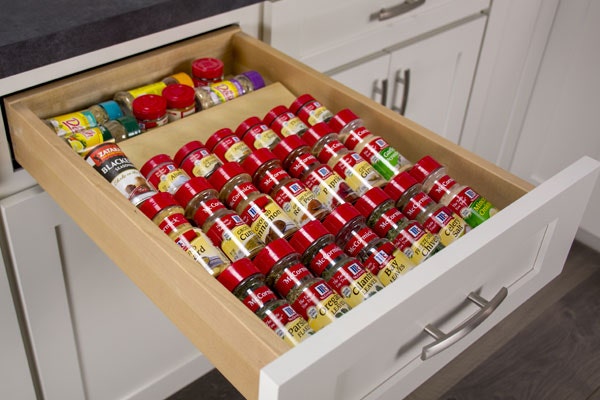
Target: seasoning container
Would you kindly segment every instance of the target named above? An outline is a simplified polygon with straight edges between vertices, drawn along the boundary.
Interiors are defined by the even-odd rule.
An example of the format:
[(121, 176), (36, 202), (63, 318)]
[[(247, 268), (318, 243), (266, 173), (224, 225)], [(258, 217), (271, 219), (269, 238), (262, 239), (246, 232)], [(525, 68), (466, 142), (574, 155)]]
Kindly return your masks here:
[(272, 150), (277, 143), (281, 140), (278, 135), (256, 116), (252, 116), (243, 121), (236, 129), (235, 134), (245, 142), (251, 150), (256, 150), (262, 148), (267, 148)]
[(378, 277), (379, 280), (385, 287), (398, 278), (401, 274), (405, 273), (416, 265), (388, 240), (380, 237), (370, 228), (366, 225), (364, 216), (350, 204), (343, 204), (334, 210), (323, 222), (326, 229), (335, 236), (336, 243), (349, 255), (356, 258), (373, 274)]
[(242, 166), (253, 178), (253, 182), (262, 192), (271, 196), (275, 201), (299, 227), (312, 220), (318, 220), (323, 218), (327, 215), (329, 211), (301, 181), (292, 177), (283, 169), (279, 160), (272, 152), (265, 148), (256, 151), (244, 160)]
[(285, 138), (273, 148), (273, 153), (277, 156), (282, 163), (283, 168), (288, 171), (292, 177), (300, 179), (315, 195), (318, 200), (330, 209), (334, 209), (340, 204), (347, 203), (354, 203), (359, 197), (340, 176), (327, 165), (322, 163), (311, 154), (309, 146), (297, 135), (292, 135)]
[(431, 156), (425, 156), (417, 162), (409, 172), (417, 181), (422, 184), (424, 190), (434, 201), (445, 205), (457, 214), (461, 216), (470, 227), (474, 228), (487, 220), (499, 211), (493, 204), (470, 187), (460, 184), (447, 174), (447, 169)]
[(52, 128), (53, 128), (57, 135), (67, 137), (74, 133), (96, 127), (105, 123), (110, 120), (118, 118), (123, 115), (117, 103), (113, 101), (108, 101), (93, 105), (86, 109), (49, 118), (45, 120), (45, 123)]
[(221, 161), (226, 162), (230, 161), (240, 163), (253, 152), (244, 142), (242, 142), (230, 128), (222, 128), (213, 133), (206, 142), (206, 146), (208, 150), (216, 155)]
[(447, 207), (441, 204), (435, 203), (427, 194), (422, 191), (422, 187), (407, 171), (403, 171), (391, 180), (385, 188), (385, 193), (394, 200), (398, 208), (410, 219), (420, 222), (428, 231), (439, 235), (442, 243), (446, 247), (465, 234), (468, 226), (464, 220)]
[(117, 143), (130, 138), (138, 135), (142, 133), (139, 125), (136, 119), (132, 116), (124, 115), (124, 116), (114, 119), (107, 121), (103, 126), (109, 131), (111, 136)]
[(196, 213), (200, 207), (201, 203), (214, 200), (218, 198), (218, 191), (210, 184), (206, 178), (200, 177), (192, 177), (187, 181), (175, 192), (174, 197), (177, 202), (184, 208), (184, 216), (189, 220), (193, 220)]
[(367, 226), (373, 229), (378, 236), (386, 238), (391, 241), (393, 245), (401, 251), (415, 264), (419, 264), (424, 261), (432, 255), (444, 248), (438, 235), (425, 230), (423, 226), (418, 222), (413, 220), (409, 220), (399, 209), (395, 207), (395, 203), (381, 188), (373, 188), (365, 193), (354, 205), (366, 219)]
[(160, 95), (146, 94), (138, 97), (133, 101), (132, 108), (134, 117), (136, 118), (142, 132), (161, 126), (166, 125), (169, 121), (167, 113), (167, 103), (165, 98)]
[(301, 136), (307, 131), (308, 127), (303, 121), (283, 105), (278, 105), (270, 110), (263, 119), (264, 123), (272, 129), (278, 135), (283, 138), (292, 135), (297, 135)]
[(218, 105), (234, 99), (238, 97), (259, 89), (265, 86), (264, 78), (256, 71), (247, 71), (238, 75), (231, 79), (221, 81), (216, 83), (212, 83), (207, 86), (195, 87), (196, 97), (196, 106), (198, 110), (204, 110)]
[(220, 59), (209, 57), (203, 57), (193, 61), (191, 65), (192, 79), (194, 87), (206, 86), (222, 81), (224, 77), (224, 64)]
[(174, 161), (166, 154), (161, 153), (154, 156), (145, 162), (141, 167), (140, 171), (152, 186), (159, 191), (174, 194), (184, 182), (188, 181), (190, 178), (183, 170), (176, 167)]
[(312, 221), (301, 228), (292, 237), (288, 243), (301, 255), (301, 262), (306, 266), (317, 276), (321, 277), (343, 298), (345, 302), (353, 308), (378, 292), (384, 287), (373, 274), (364, 268), (358, 260), (345, 254), (341, 248), (335, 243), (333, 235), (318, 221)]
[(221, 160), (214, 154), (209, 152), (205, 145), (201, 142), (197, 140), (193, 140), (183, 145), (175, 154), (173, 158), (176, 166), (182, 169), (191, 177), (201, 177), (208, 178), (216, 169), (222, 165)]
[(358, 196), (362, 196), (366, 191), (374, 187), (383, 187), (387, 182), (372, 166), (357, 153), (346, 148), (337, 138), (337, 134), (325, 123), (318, 123), (310, 128), (305, 134), (303, 138), (310, 147), (313, 155), (317, 157), (320, 161), (328, 165), (345, 180), (348, 185), (355, 191)]
[(172, 84), (174, 85), (169, 85), (163, 89), (162, 94), (166, 101), (166, 111), (169, 123), (194, 114), (196, 110), (195, 99), (195, 92), (193, 88), (187, 85), (179, 84)]
[(184, 217), (184, 210), (171, 194), (166, 192), (158, 192), (140, 205), (140, 210), (150, 219), (166, 234), (208, 272), (213, 276), (218, 276), (225, 268), (229, 263), (225, 256), (220, 250), (213, 245), (205, 234), (200, 229), (194, 229), (188, 220)]
[(237, 162), (228, 162), (216, 170), (209, 179), (210, 184), (219, 192), (219, 199), (230, 208), (236, 211), (260, 238), (263, 242), (268, 243), (279, 238), (289, 238), (298, 228), (296, 224), (269, 195), (261, 193), (252, 183), (252, 179)]
[(281, 338), (293, 347), (315, 332), (308, 324), (289, 304), (286, 300), (280, 298), (265, 284), (265, 277), (249, 259), (243, 258), (231, 264), (219, 275), (218, 281), (237, 297), (244, 305), (254, 313)]
[(330, 287), (324, 279), (315, 276), (301, 263), (299, 254), (282, 238), (269, 243), (256, 257), (254, 263), (267, 278), (266, 281), (269, 286), (275, 289), (278, 294), (285, 298), (290, 304), (308, 323), (314, 331), (318, 331), (350, 310), (350, 306)]
[(179, 72), (164, 78), (160, 81), (125, 91), (118, 91), (113, 98), (126, 113), (133, 114), (133, 103), (135, 99), (143, 95), (151, 94), (154, 95), (161, 95), (165, 87), (172, 84), (182, 84), (193, 87), (193, 82), (191, 78), (187, 73)]
[(94, 147), (85, 157), (85, 161), (97, 171), (134, 205), (137, 206), (156, 193), (150, 186), (145, 178), (129, 159), (118, 145), (114, 143), (103, 143)]
[(309, 94), (304, 94), (297, 97), (290, 105), (290, 111), (300, 118), (306, 125), (311, 126), (321, 122), (328, 122), (333, 116), (332, 112)]
[(96, 127), (90, 128), (72, 133), (71, 135), (65, 138), (66, 142), (82, 157), (88, 154), (91, 149), (96, 145), (107, 142), (115, 142), (109, 130), (102, 126), (98, 126)]

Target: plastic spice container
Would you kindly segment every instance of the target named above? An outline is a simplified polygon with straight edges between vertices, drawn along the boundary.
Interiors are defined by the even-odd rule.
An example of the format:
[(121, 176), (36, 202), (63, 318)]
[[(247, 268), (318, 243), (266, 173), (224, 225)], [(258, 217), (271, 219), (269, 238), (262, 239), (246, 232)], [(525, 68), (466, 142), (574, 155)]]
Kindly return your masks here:
[(465, 234), (468, 226), (464, 220), (447, 207), (441, 204), (435, 203), (427, 194), (422, 191), (422, 187), (408, 172), (404, 171), (392, 179), (384, 189), (386, 193), (396, 202), (396, 206), (410, 219), (420, 222), (429, 232), (439, 234), (442, 244), (446, 247)]
[(194, 87), (205, 86), (222, 81), (224, 77), (224, 64), (220, 59), (208, 57), (205, 57), (194, 60), (191, 65), (192, 79)]
[(226, 162), (230, 161), (240, 163), (253, 152), (244, 142), (242, 142), (230, 128), (222, 128), (213, 133), (206, 142), (206, 146), (210, 152), (214, 153), (221, 161)]
[(191, 87), (193, 86), (193, 82), (190, 76), (182, 71), (166, 77), (160, 81), (125, 91), (120, 91), (115, 94), (113, 99), (120, 105), (121, 109), (129, 113), (133, 113), (133, 103), (136, 98), (146, 94), (161, 95), (164, 88), (169, 85), (174, 84), (183, 84)]
[(415, 264), (419, 264), (440, 250), (444, 247), (439, 236), (428, 231), (418, 222), (413, 220), (409, 220), (400, 210), (395, 207), (395, 203), (381, 188), (373, 188), (366, 193), (354, 204), (355, 208), (361, 212), (366, 219), (367, 225), (375, 231), (380, 237), (384, 237), (391, 241), (395, 247), (402, 251)]
[(218, 198), (218, 191), (210, 184), (206, 178), (200, 177), (192, 177), (187, 181), (175, 192), (174, 197), (177, 202), (184, 208), (184, 215), (189, 220), (193, 220), (195, 214), (200, 206), (201, 202)]
[(271, 197), (260, 192), (252, 183), (252, 179), (238, 163), (228, 162), (216, 170), (209, 179), (210, 184), (219, 192), (219, 199), (230, 208), (236, 211), (260, 238), (263, 242), (268, 243), (279, 238), (289, 238), (298, 228), (296, 224)]
[(236, 129), (235, 134), (245, 142), (251, 150), (256, 150), (262, 148), (267, 148), (272, 150), (277, 143), (281, 140), (277, 134), (265, 124), (257, 116), (252, 116), (243, 121)]
[(99, 126), (75, 132), (65, 138), (66, 142), (83, 157), (88, 154), (91, 148), (101, 143), (110, 142), (115, 142), (109, 130), (102, 126)]
[(286, 107), (282, 105), (278, 105), (270, 110), (263, 119), (265, 124), (275, 131), (276, 134), (283, 138), (294, 134), (302, 136), (308, 128), (306, 124)]
[(355, 307), (384, 287), (373, 274), (364, 268), (360, 262), (355, 258), (347, 256), (334, 240), (334, 236), (318, 221), (312, 221), (300, 229), (291, 239), (289, 243), (295, 250), (301, 254), (301, 262), (311, 270), (314, 274), (323, 278), (351, 307)]
[(176, 166), (182, 169), (190, 176), (202, 177), (207, 178), (218, 168), (222, 165), (222, 161), (215, 155), (209, 152), (205, 145), (201, 142), (197, 140), (193, 140), (183, 145), (175, 154), (173, 158)]
[(193, 88), (189, 86), (181, 84), (173, 84), (165, 87), (162, 92), (162, 95), (165, 99), (167, 104), (166, 111), (169, 122), (172, 122), (194, 114), (196, 110), (195, 99), (195, 92)]
[(142, 174), (155, 189), (162, 192), (167, 192), (174, 194), (184, 182), (188, 181), (190, 178), (183, 170), (176, 167), (174, 161), (166, 154), (157, 154), (145, 162), (142, 166), (140, 170)]
[(197, 110), (204, 110), (226, 102), (248, 93), (259, 89), (265, 86), (264, 78), (256, 71), (247, 71), (238, 75), (231, 79), (225, 80), (205, 86), (195, 87), (196, 97)]
[(305, 320), (291, 307), (287, 301), (279, 298), (265, 283), (265, 277), (249, 259), (243, 258), (232, 264), (219, 275), (218, 280), (231, 292), (249, 309), (253, 312), (282, 339), (294, 347), (309, 336), (315, 333)]
[(283, 169), (279, 160), (272, 152), (265, 148), (256, 151), (243, 161), (242, 166), (253, 178), (254, 183), (262, 192), (270, 195), (275, 201), (294, 221), (299, 227), (312, 220), (318, 220), (323, 218), (327, 215), (329, 211), (301, 181), (292, 177)]
[(418, 182), (422, 183), (424, 191), (435, 201), (445, 205), (463, 218), (472, 229), (485, 221), (499, 211), (489, 201), (470, 187), (460, 184), (447, 174), (446, 168), (430, 156), (425, 156), (415, 164), (409, 172)]
[(159, 95), (146, 94), (148, 95), (142, 95), (136, 98), (133, 102), (132, 108), (133, 110), (133, 114), (137, 120), (142, 132), (161, 126), (166, 125), (169, 121), (167, 113), (167, 103), (165, 97)]
[(309, 146), (297, 135), (292, 135), (285, 138), (273, 149), (273, 153), (280, 159), (284, 168), (289, 172), (292, 177), (300, 179), (315, 195), (320, 202), (331, 209), (335, 208), (339, 205), (347, 202), (352, 203), (358, 199), (358, 196), (341, 177), (326, 164), (323, 164), (311, 154)]
[(300, 262), (299, 255), (284, 239), (278, 239), (268, 244), (257, 256), (254, 263), (267, 278), (267, 284), (273, 288), (283, 297), (287, 299), (290, 304), (308, 323), (314, 331), (318, 331), (350, 310), (350, 306), (330, 287), (324, 279), (315, 276)]
[(383, 187), (387, 182), (362, 156), (357, 153), (346, 148), (338, 139), (338, 135), (325, 123), (318, 123), (309, 129), (305, 134), (303, 138), (311, 148), (312, 154), (317, 157), (321, 162), (326, 163), (346, 181), (350, 187), (355, 191), (357, 195), (361, 196), (368, 190), (374, 187)]
[(117, 103), (111, 100), (97, 104), (91, 106), (87, 109), (57, 116), (50, 118), (45, 121), (48, 126), (52, 127), (59, 136), (69, 136), (73, 133), (95, 127), (103, 124), (110, 120), (118, 118), (123, 115), (121, 110)]
[(381, 282), (385, 287), (416, 265), (403, 253), (399, 250), (388, 240), (380, 237), (370, 228), (366, 225), (364, 216), (350, 204), (343, 204), (334, 210), (323, 222), (324, 227), (335, 236), (336, 243), (350, 256), (358, 258), (369, 271), (378, 277)]
[(110, 131), (110, 135), (114, 138), (115, 142), (119, 142), (138, 135), (142, 133), (139, 125), (137, 121), (134, 117), (126, 115), (106, 122), (103, 126)]
[(349, 109), (344, 109), (335, 115), (329, 123), (330, 128), (339, 133), (340, 141), (349, 149), (357, 152), (375, 168), (384, 178), (388, 180), (402, 171), (410, 168), (412, 164), (384, 139), (371, 133), (364, 125), (362, 120)]
[(307, 125), (311, 126), (321, 122), (328, 122), (333, 116), (332, 112), (309, 94), (303, 94), (296, 98), (290, 105), (290, 111), (296, 115)]

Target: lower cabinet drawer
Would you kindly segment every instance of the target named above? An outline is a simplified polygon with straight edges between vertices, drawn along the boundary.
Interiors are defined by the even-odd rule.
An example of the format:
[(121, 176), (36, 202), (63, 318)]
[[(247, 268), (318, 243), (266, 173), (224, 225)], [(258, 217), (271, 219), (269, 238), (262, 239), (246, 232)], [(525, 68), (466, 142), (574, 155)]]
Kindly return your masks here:
[[(336, 399), (383, 398), (398, 399), (408, 394), (560, 272), (598, 174), (600, 163), (586, 157), (536, 188), (522, 180), (241, 32), (238, 27), (230, 27), (71, 77), (7, 98), (5, 102), (15, 158), (121, 269), (145, 292), (201, 352), (249, 399)], [(192, 60), (204, 55), (223, 59), (229, 75), (252, 69), (260, 71), (269, 83), (265, 88), (120, 143), (121, 148), (138, 167), (151, 156), (160, 152), (171, 154), (190, 139), (204, 140), (220, 127), (234, 128), (250, 115), (264, 116), (269, 109), (280, 104), (288, 105), (296, 96), (308, 92), (334, 112), (347, 107), (363, 118), (369, 129), (384, 137), (412, 162), (428, 154), (445, 164), (457, 181), (469, 184), (502, 210), (494, 217), (393, 283), (367, 302), (359, 306), (296, 347), (290, 348), (213, 278), (197, 267), (195, 263), (43, 123), (43, 118), (78, 109), (111, 98), (116, 91), (155, 81), (174, 72), (187, 70)]]

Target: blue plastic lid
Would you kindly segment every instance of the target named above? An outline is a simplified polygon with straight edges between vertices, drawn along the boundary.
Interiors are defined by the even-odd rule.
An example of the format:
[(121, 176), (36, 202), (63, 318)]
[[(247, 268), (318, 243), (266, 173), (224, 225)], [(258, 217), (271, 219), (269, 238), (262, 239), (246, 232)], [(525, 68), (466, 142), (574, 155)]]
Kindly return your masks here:
[(114, 120), (123, 116), (122, 110), (121, 109), (117, 102), (113, 100), (108, 100), (110, 101), (103, 102), (99, 104), (107, 113), (109, 118), (109, 120)]

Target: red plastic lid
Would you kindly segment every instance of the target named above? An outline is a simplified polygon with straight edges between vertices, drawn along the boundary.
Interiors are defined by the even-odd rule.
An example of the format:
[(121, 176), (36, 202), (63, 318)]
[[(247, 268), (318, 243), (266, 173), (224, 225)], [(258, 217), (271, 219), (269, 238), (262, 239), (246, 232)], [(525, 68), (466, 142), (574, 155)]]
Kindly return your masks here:
[(269, 243), (258, 253), (254, 259), (254, 263), (264, 275), (268, 275), (269, 272), (276, 263), (285, 257), (291, 254), (297, 253), (295, 249), (283, 238), (279, 238)]
[(263, 121), (259, 118), (255, 116), (252, 116), (241, 122), (239, 126), (237, 127), (235, 131), (235, 135), (239, 137), (241, 139), (243, 139), (243, 137), (253, 126), (258, 125), (263, 123)]
[(319, 220), (315, 220), (307, 223), (303, 226), (289, 239), (289, 243), (298, 253), (303, 254), (315, 241), (324, 236), (331, 234), (323, 225)]
[(353, 206), (349, 203), (344, 203), (335, 208), (323, 221), (323, 226), (331, 233), (335, 235), (340, 232), (345, 225), (351, 221), (358, 217), (363, 218), (362, 214)]
[(339, 112), (333, 116), (333, 118), (329, 121), (329, 125), (331, 129), (335, 132), (339, 133), (341, 129), (349, 123), (359, 118), (356, 114), (355, 114), (349, 109), (344, 109)]
[(265, 116), (263, 119), (263, 122), (270, 127), (275, 119), (280, 115), (289, 111), (289, 109), (283, 105), (278, 105), (270, 110)]
[(411, 187), (419, 183), (406, 171), (404, 171), (392, 178), (385, 187), (384, 192), (389, 196), (396, 202), (400, 199), (403, 194)]
[(162, 96), (166, 99), (168, 109), (169, 108), (184, 108), (189, 106), (195, 103), (195, 90), (191, 87), (187, 85), (179, 84), (173, 84), (165, 87), (162, 92)]
[(413, 165), (413, 166), (409, 171), (410, 175), (418, 182), (421, 183), (432, 173), (443, 166), (431, 156), (425, 156)]
[(267, 148), (262, 148), (255, 151), (242, 161), (241, 165), (245, 171), (253, 177), (257, 170), (265, 163), (271, 160), (280, 160)]
[(218, 130), (211, 135), (206, 142), (206, 146), (211, 153), (214, 149), (217, 144), (222, 140), (227, 137), (231, 136), (235, 136), (234, 132), (231, 129), (227, 128), (223, 128)]
[(182, 162), (186, 157), (188, 155), (194, 151), (199, 150), (204, 148), (208, 151), (203, 143), (197, 140), (195, 140), (187, 143), (182, 146), (174, 155), (173, 160), (178, 168), (180, 167)]
[(163, 96), (151, 94), (145, 94), (134, 99), (132, 106), (133, 113), (136, 118), (140, 120), (155, 120), (161, 118), (166, 114), (167, 102)]
[(216, 169), (210, 176), (208, 180), (215, 189), (220, 192), (223, 187), (228, 181), (241, 174), (247, 174), (247, 172), (241, 167), (239, 163), (235, 162), (226, 162), (221, 166)]
[(175, 200), (174, 196), (167, 192), (158, 192), (152, 196), (145, 201), (140, 205), (138, 207), (148, 218), (152, 219), (159, 212), (163, 209), (167, 207), (174, 206), (180, 206), (180, 204)]
[(174, 197), (177, 202), (183, 207), (186, 208), (190, 200), (199, 193), (203, 192), (207, 190), (211, 190), (215, 191), (214, 187), (210, 185), (207, 179), (203, 177), (192, 177), (180, 186), (180, 188), (175, 192)]
[(325, 136), (330, 134), (335, 133), (329, 126), (326, 122), (320, 122), (311, 127), (303, 134), (302, 138), (311, 148), (315, 145), (319, 139)]
[(147, 179), (153, 169), (162, 164), (169, 163), (174, 165), (174, 162), (169, 155), (165, 154), (157, 154), (145, 162), (140, 169), (140, 173)]
[(369, 217), (374, 210), (383, 203), (387, 201), (393, 201), (388, 194), (386, 194), (384, 190), (378, 187), (375, 187), (370, 189), (354, 203), (354, 207), (365, 217)]
[(217, 280), (231, 292), (243, 281), (251, 276), (262, 273), (258, 269), (249, 258), (241, 258), (232, 263), (225, 269), (221, 272), (217, 278)]
[(206, 57), (208, 58), (200, 58), (193, 61), (191, 66), (193, 75), (200, 78), (205, 78), (210, 79), (219, 78), (223, 76), (224, 64), (221, 60), (214, 58)]
[(309, 94), (305, 94), (298, 96), (291, 104), (289, 108), (289, 109), (292, 113), (297, 114), (300, 108), (310, 101), (317, 101)]
[[(281, 140), (272, 150), (273, 154), (282, 162), (286, 159), (291, 152), (300, 147), (304, 146), (308, 147), (308, 144), (298, 135), (291, 135)], [(309, 150), (307, 147), (307, 152)]]

